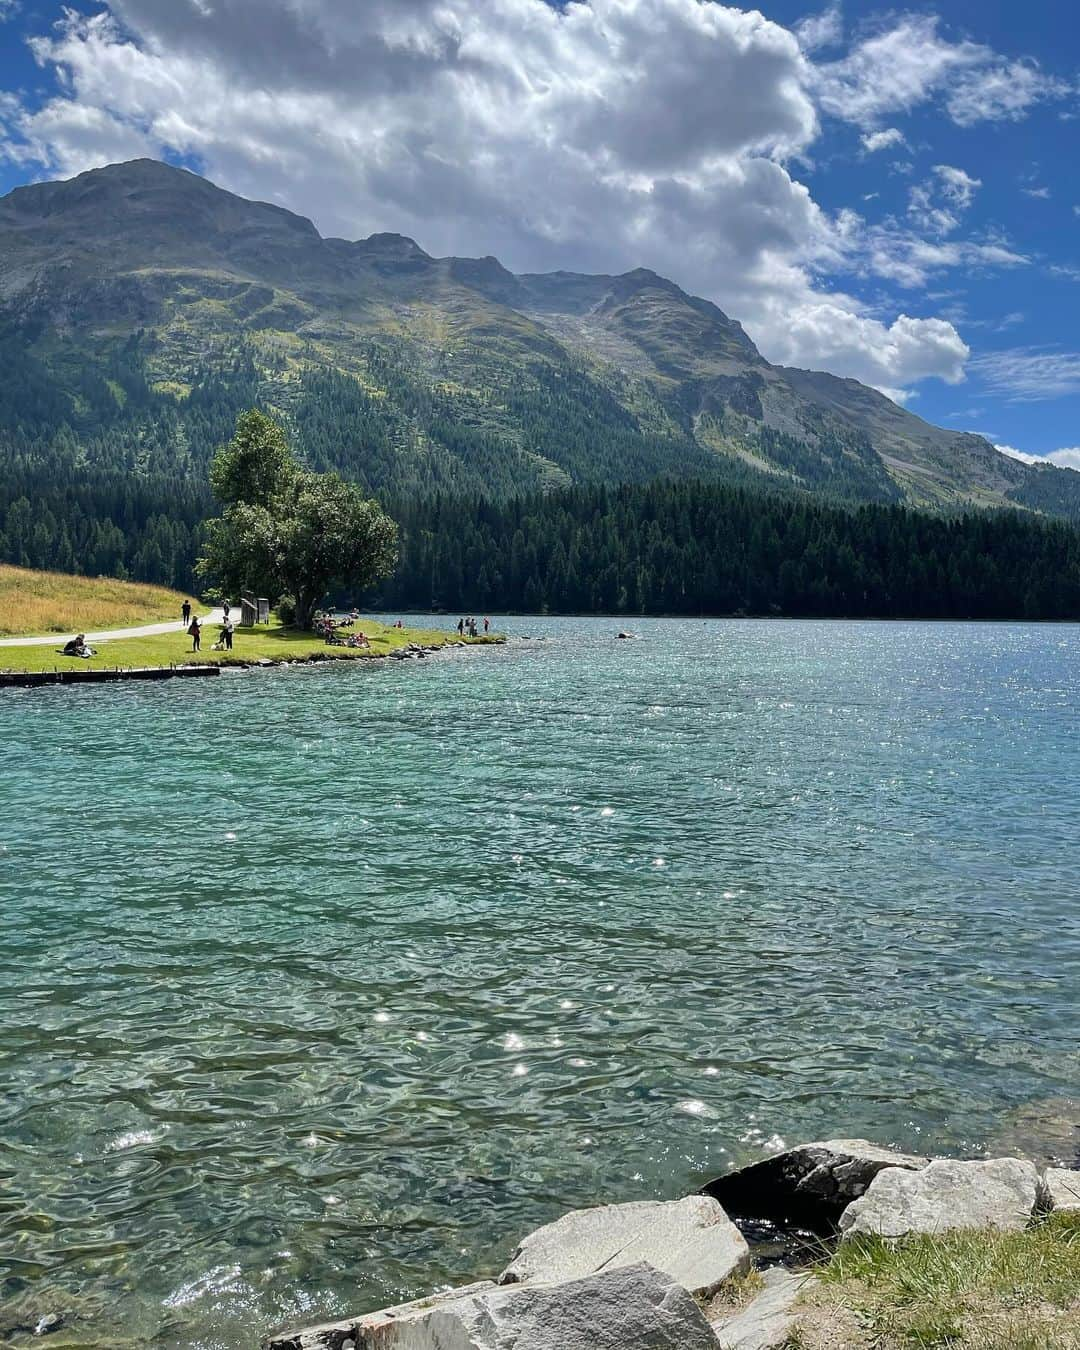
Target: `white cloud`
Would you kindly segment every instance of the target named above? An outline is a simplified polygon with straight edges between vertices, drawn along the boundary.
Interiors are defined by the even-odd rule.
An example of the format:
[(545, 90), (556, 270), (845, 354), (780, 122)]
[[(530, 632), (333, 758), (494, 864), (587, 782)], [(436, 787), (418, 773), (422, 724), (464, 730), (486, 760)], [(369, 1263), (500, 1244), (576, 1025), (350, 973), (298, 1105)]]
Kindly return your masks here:
[(843, 20), (839, 4), (835, 4), (817, 14), (806, 17), (794, 25), (794, 31), (803, 50), (809, 53), (838, 44), (843, 38)]
[(981, 185), (981, 180), (972, 177), (960, 168), (943, 164), (934, 165), (932, 178), (912, 187), (909, 194), (908, 214), (919, 227), (931, 234), (942, 235), (952, 232), (960, 223), (960, 215), (970, 206), (975, 192)]
[[(844, 274), (875, 275), (915, 287), (947, 267), (1017, 265), (1027, 260), (1000, 242), (960, 242), (930, 242), (898, 229), (870, 229), (854, 212), (824, 212), (790, 168), (820, 134), (815, 102), (868, 123), (868, 137), (896, 138), (871, 126), (877, 114), (923, 101), (958, 71), (987, 64), (985, 48), (942, 40), (932, 21), (907, 17), (817, 71), (805, 53), (841, 36), (839, 12), (830, 9), (791, 32), (756, 13), (698, 0), (583, 0), (560, 8), (535, 0), (115, 0), (111, 8), (89, 18), (70, 11), (57, 27), (31, 44), (39, 64), (60, 76), (61, 94), (9, 119), (8, 155), (61, 175), (139, 154), (186, 156), (230, 190), (305, 211), (325, 233), (355, 237), (386, 229), (407, 233), (434, 254), (495, 254), (514, 270), (568, 269), (610, 272), (646, 265), (713, 299), (740, 319), (769, 358), (829, 369), (896, 391), (928, 376), (959, 380), (968, 349), (950, 322), (873, 310), (827, 279)], [(977, 181), (939, 165), (929, 208), (957, 216)]]
[(949, 43), (937, 33), (938, 19), (908, 14), (892, 26), (861, 41), (842, 59), (817, 68), (822, 105), (836, 116), (871, 128), (884, 113), (909, 110), (931, 98), (957, 70), (984, 63), (990, 54), (986, 48), (970, 42)]
[(1050, 464), (1062, 468), (1080, 471), (1080, 447), (1064, 448), (1041, 455), (1028, 453), (1004, 444), (997, 444), (995, 447), (999, 452), (1028, 464)]
[(1033, 188), (1025, 187), (1021, 189), (1024, 194), (1032, 198), (1047, 200), (1052, 196), (1049, 188), (1043, 186)]
[[(934, 278), (952, 269), (964, 267), (971, 273), (1030, 265), (1031, 260), (999, 239), (973, 240), (928, 240), (887, 223), (867, 229), (863, 243), (864, 271), (892, 281), (906, 288), (923, 288)], [(945, 317), (955, 317), (947, 311)]]
[(883, 130), (866, 133), (861, 137), (862, 146), (867, 153), (874, 153), (893, 146), (906, 145), (906, 141), (901, 131), (894, 126)]
[(1021, 120), (1037, 102), (1065, 96), (1071, 88), (1067, 83), (1044, 74), (1032, 61), (999, 62), (965, 73), (953, 86), (947, 100), (947, 108), (954, 121), (963, 126), (970, 126), (982, 121)]
[(1065, 82), (1044, 74), (1032, 60), (1006, 62), (989, 47), (968, 40), (952, 41), (940, 35), (938, 17), (907, 14), (856, 44), (843, 58), (816, 67), (821, 104), (831, 114), (872, 130), (885, 114), (906, 111), (933, 99), (943, 98), (949, 115), (958, 125), (969, 126), (984, 120), (1020, 119), (1039, 101), (1065, 96), (1071, 87)]
[(31, 118), (22, 122), (24, 136), (29, 132), (26, 143), (9, 147), (9, 158), (27, 162), (41, 159), (41, 147), (48, 145), (48, 164), (63, 176), (70, 176), (101, 164), (121, 161), (153, 154), (156, 148), (155, 143), (137, 127), (115, 117), (100, 107), (71, 100), (57, 99), (47, 104)]
[[(873, 319), (856, 315), (841, 306), (823, 302), (803, 305), (792, 317), (787, 340), (792, 357), (783, 363), (794, 364), (799, 352), (810, 349), (821, 354), (817, 365), (828, 370), (844, 370), (901, 402), (907, 397), (906, 387), (932, 374), (952, 384), (962, 380), (969, 349), (951, 324), (944, 320), (913, 318), (902, 314), (888, 327)], [(777, 359), (785, 359), (782, 350)]]
[(1045, 348), (1027, 347), (1010, 349), (982, 354), (971, 361), (971, 368), (987, 388), (1013, 402), (1040, 401), (1080, 393), (1080, 353), (1055, 351)]
[(966, 209), (970, 204), (976, 191), (982, 184), (980, 180), (969, 175), (962, 169), (949, 165), (939, 164), (934, 166), (934, 171), (939, 180), (942, 195), (960, 209)]

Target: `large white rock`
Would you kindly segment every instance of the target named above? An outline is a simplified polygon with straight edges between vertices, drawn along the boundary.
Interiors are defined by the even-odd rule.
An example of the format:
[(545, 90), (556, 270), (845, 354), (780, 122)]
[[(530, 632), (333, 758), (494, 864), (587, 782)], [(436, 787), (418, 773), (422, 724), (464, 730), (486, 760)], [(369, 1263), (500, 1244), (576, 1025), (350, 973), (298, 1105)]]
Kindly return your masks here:
[(848, 1204), (862, 1195), (878, 1172), (890, 1166), (916, 1170), (927, 1166), (929, 1158), (902, 1154), (862, 1139), (834, 1139), (804, 1144), (714, 1179), (702, 1189), (719, 1201), (730, 1214), (802, 1224), (828, 1230)]
[(1080, 1210), (1080, 1171), (1062, 1168), (1048, 1168), (1044, 1175), (1044, 1191), (1050, 1207), (1054, 1210)]
[(763, 1274), (764, 1288), (745, 1309), (720, 1324), (711, 1322), (722, 1350), (783, 1350), (789, 1343), (796, 1321), (794, 1306), (799, 1296), (814, 1281), (807, 1276), (773, 1266)]
[(268, 1343), (283, 1350), (312, 1346), (334, 1350), (717, 1350), (717, 1341), (698, 1305), (676, 1281), (643, 1264), (606, 1271), (583, 1280), (555, 1286), (532, 1285), (482, 1289), (456, 1298), (441, 1298), (426, 1309), (414, 1304), (371, 1319), (298, 1333), (298, 1339)]
[(716, 1339), (696, 1301), (675, 1281), (645, 1264), (618, 1267), (581, 1280), (553, 1286), (533, 1285), (503, 1288), (433, 1312), (416, 1329), (419, 1334), (388, 1343), (396, 1350), (716, 1350)]
[(750, 1268), (748, 1244), (717, 1201), (706, 1196), (690, 1196), (673, 1202), (634, 1202), (575, 1211), (523, 1238), (499, 1280), (499, 1284), (554, 1283), (581, 1278), (593, 1273), (645, 1262), (679, 1282), (689, 1293), (707, 1298), (725, 1280)]
[(273, 1334), (264, 1341), (264, 1350), (357, 1350), (358, 1345), (379, 1344), (376, 1334), (388, 1326), (424, 1315), (446, 1303), (452, 1303), (496, 1289), (493, 1281), (481, 1281), (464, 1286), (432, 1294), (419, 1299), (363, 1315), (295, 1330), (286, 1330)]
[(1005, 1158), (987, 1161), (936, 1160), (917, 1173), (891, 1167), (878, 1173), (864, 1195), (846, 1208), (838, 1223), (845, 1240), (860, 1234), (897, 1238), (914, 1233), (937, 1233), (957, 1229), (988, 1228), (1003, 1230), (1022, 1230), (1030, 1221), (1040, 1193), (1038, 1172), (1032, 1163), (1018, 1159)]

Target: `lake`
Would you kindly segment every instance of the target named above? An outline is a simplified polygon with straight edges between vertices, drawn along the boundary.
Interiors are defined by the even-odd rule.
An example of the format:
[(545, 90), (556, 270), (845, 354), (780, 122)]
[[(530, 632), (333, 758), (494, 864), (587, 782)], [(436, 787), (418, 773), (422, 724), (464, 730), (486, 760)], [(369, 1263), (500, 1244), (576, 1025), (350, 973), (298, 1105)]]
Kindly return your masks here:
[(62, 1310), (74, 1339), (212, 1347), (252, 1346), (269, 1327), (375, 1306), (498, 1268), (518, 1237), (567, 1208), (607, 1200), (678, 1196), (733, 1164), (807, 1138), (860, 1135), (914, 1149), (977, 1153), (1038, 1105), (1080, 1095), (1080, 736), (1080, 627), (1056, 626), (634, 620), (635, 641), (616, 641), (617, 620), (510, 618), (495, 625), (528, 640), (408, 663), (278, 669), (160, 685), (6, 692), (0, 700), (0, 932), (0, 1328)]

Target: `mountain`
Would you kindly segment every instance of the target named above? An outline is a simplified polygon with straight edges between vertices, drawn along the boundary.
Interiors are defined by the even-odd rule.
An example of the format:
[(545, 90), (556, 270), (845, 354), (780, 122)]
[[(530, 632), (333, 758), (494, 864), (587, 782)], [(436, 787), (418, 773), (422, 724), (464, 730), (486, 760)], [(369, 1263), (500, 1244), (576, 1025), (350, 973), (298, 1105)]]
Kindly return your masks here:
[(382, 493), (448, 492), (497, 496), (580, 483), (644, 482), (661, 475), (769, 485), (853, 500), (902, 501), (932, 507), (1019, 504), (1066, 515), (1080, 515), (1080, 476), (1006, 459), (981, 437), (938, 429), (856, 381), (767, 363), (736, 320), (645, 268), (614, 276), (565, 273), (514, 275), (493, 258), (434, 258), (412, 240), (388, 233), (357, 241), (321, 237), (311, 222), (277, 206), (244, 200), (183, 169), (139, 159), (84, 173), (69, 181), (23, 186), (0, 200), (0, 463), (37, 482), (119, 475), (145, 483), (194, 483), (239, 410), (258, 401), (288, 419), (302, 453), (318, 467), (334, 466)]

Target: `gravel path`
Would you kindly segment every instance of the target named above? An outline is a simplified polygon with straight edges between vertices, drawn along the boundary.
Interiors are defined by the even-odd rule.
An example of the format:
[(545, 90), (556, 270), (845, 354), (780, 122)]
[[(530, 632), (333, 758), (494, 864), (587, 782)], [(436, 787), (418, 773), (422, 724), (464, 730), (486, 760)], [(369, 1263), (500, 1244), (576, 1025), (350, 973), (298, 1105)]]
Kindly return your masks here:
[[(89, 644), (112, 639), (134, 638), (173, 633), (183, 633), (187, 626), (181, 620), (144, 626), (87, 633), (85, 638)], [(57, 645), (62, 646), (71, 634), (52, 634), (42, 636), (6, 638), (0, 640), (0, 647), (23, 647)], [(224, 616), (222, 608), (216, 608), (200, 618), (204, 625), (221, 624)], [(233, 613), (239, 615), (239, 610), (234, 607)]]

